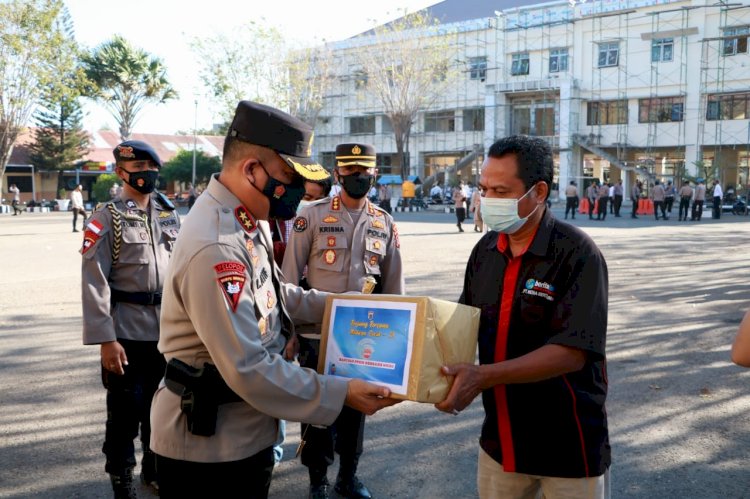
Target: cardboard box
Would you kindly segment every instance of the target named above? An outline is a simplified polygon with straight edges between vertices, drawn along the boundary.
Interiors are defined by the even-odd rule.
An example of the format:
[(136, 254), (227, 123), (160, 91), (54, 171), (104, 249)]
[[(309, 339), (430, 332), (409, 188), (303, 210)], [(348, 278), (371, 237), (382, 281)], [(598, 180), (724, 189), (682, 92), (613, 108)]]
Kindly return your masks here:
[(323, 320), (318, 372), (365, 380), (389, 387), (395, 398), (432, 403), (441, 402), (448, 393), (451, 381), (440, 372), (441, 366), (460, 362), (475, 363), (480, 309), (429, 297), (413, 297), (394, 295), (332, 295), (327, 298), (326, 308)]

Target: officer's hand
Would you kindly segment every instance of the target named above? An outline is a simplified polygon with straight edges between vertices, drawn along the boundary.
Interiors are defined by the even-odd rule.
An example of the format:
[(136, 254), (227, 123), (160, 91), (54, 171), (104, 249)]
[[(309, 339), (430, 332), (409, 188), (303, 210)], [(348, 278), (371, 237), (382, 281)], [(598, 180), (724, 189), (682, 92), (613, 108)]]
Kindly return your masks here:
[(298, 353), (299, 351), (299, 343), (298, 338), (296, 334), (294, 334), (285, 346), (283, 353), (283, 358), (288, 361), (293, 361)]
[(389, 398), (391, 392), (388, 388), (380, 386), (358, 379), (349, 380), (345, 404), (367, 415), (371, 415), (383, 408), (394, 405), (401, 401)]
[(445, 400), (435, 405), (438, 410), (456, 415), (467, 406), (482, 392), (480, 366), (465, 363), (463, 364), (456, 364), (449, 366), (444, 366), (440, 369), (444, 375), (454, 377), (452, 386)]
[(116, 341), (106, 342), (101, 344), (101, 362), (105, 369), (119, 375), (124, 375), (124, 366), (128, 365), (127, 357), (124, 349), (120, 343)]

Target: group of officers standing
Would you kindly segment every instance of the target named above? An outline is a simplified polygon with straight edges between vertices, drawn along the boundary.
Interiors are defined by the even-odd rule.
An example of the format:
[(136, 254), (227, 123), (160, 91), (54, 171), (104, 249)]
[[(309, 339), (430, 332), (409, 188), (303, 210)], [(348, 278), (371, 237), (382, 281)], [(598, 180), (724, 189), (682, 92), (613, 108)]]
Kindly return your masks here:
[[(377, 173), (374, 148), (366, 144), (339, 144), (333, 174), (342, 190), (323, 199), (330, 174), (311, 159), (313, 132), (308, 125), (277, 109), (244, 100), (237, 107), (224, 144), (221, 173), (214, 175), (183, 222), (170, 202), (154, 189), (162, 162), (150, 145), (130, 140), (115, 147), (116, 172), (124, 184), (121, 196), (96, 209), (86, 224), (82, 249), (83, 342), (100, 346), (102, 382), (107, 390), (107, 420), (103, 450), (116, 499), (137, 497), (132, 473), (136, 463), (133, 441), (140, 434), (143, 451), (141, 480), (165, 498), (204, 497), (267, 498), (283, 420), (303, 422), (300, 451), (310, 477), (309, 498), (328, 498), (332, 493), (326, 472), (338, 452), (340, 465), (333, 489), (340, 498), (371, 498), (371, 493), (356, 475), (363, 444), (364, 416), (397, 403), (386, 386), (314, 372), (320, 353), (321, 322), (329, 293), (405, 293), (398, 232), (391, 216), (367, 198)], [(452, 379), (448, 396), (434, 407), (456, 416), (481, 394), (486, 415), (479, 440), (477, 487), (482, 498), (528, 497), (609, 499), (610, 448), (605, 407), (607, 388), (605, 343), (608, 294), (607, 264), (593, 241), (580, 230), (554, 218), (547, 207), (553, 172), (552, 152), (545, 140), (513, 135), (496, 141), (489, 149), (481, 174), (481, 218), (490, 230), (477, 242), (468, 260), (459, 303), (481, 309), (478, 336), (479, 362), (441, 366), (440, 373)]]

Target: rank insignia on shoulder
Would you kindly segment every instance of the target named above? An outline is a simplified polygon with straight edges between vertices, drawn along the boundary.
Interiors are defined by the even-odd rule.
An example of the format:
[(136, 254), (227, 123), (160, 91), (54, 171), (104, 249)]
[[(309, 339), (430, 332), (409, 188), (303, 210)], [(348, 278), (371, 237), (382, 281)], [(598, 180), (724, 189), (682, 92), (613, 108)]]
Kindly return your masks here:
[(236, 311), (246, 280), (244, 275), (230, 274), (218, 278), (217, 280), (229, 305), (233, 312), (237, 312)]
[(331, 205), (331, 210), (334, 211), (340, 211), (340, 207), (341, 201), (339, 196), (336, 196), (332, 198)]
[(331, 215), (327, 216), (322, 220), (325, 223), (329, 223), (329, 224), (333, 223), (337, 223), (339, 221), (338, 218)]
[(383, 229), (385, 228), (384, 224), (378, 220), (373, 220), (372, 223), (372, 227), (376, 228)]
[(235, 210), (235, 216), (238, 221), (246, 232), (250, 233), (255, 230), (257, 226), (253, 217), (250, 213), (244, 206), (240, 205)]
[(294, 220), (293, 225), (293, 230), (296, 232), (300, 233), (305, 231), (308, 227), (308, 222), (306, 218), (301, 216), (299, 216)]
[(323, 256), (325, 263), (329, 265), (333, 265), (335, 262), (337, 258), (336, 252), (330, 249), (325, 251)]
[(159, 213), (159, 218), (166, 218), (171, 217), (171, 213), (167, 211), (163, 211)]
[(336, 237), (334, 236), (329, 236), (327, 239), (327, 243), (328, 247), (335, 247), (336, 243)]
[(373, 206), (372, 203), (368, 202), (367, 204), (368, 212), (370, 215), (375, 215), (376, 213), (376, 211)]

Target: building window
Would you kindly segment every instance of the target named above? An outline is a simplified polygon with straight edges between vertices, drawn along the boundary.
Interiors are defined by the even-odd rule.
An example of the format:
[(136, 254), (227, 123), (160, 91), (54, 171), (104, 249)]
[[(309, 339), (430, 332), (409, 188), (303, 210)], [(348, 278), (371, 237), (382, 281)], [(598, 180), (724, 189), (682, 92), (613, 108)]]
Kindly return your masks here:
[(732, 94), (708, 95), (706, 120), (742, 120), (750, 118), (750, 92)]
[(381, 115), (381, 133), (384, 134), (390, 134), (394, 132), (393, 127), (391, 121), (389, 117), (385, 115)]
[(8, 188), (11, 184), (15, 184), (18, 188), (20, 192), (25, 192), (32, 193), (32, 178), (30, 175), (26, 176), (16, 176), (6, 175)]
[(683, 121), (684, 107), (684, 97), (665, 97), (667, 98), (639, 99), (639, 123), (678, 122)]
[(529, 53), (520, 53), (518, 54), (513, 54), (512, 56), (511, 75), (529, 75)]
[(729, 56), (748, 52), (748, 36), (750, 33), (750, 27), (746, 26), (744, 27), (728, 28), (724, 29), (724, 37), (731, 37), (723, 39), (723, 55)]
[(599, 125), (628, 124), (628, 100), (613, 100), (611, 101), (595, 101), (587, 103), (587, 125)]
[(368, 81), (368, 76), (367, 72), (363, 71), (357, 71), (353, 73), (354, 84), (356, 90), (360, 90), (366, 88)]
[(475, 108), (471, 109), (463, 109), (463, 131), (484, 131), (484, 126), (485, 112), (484, 108)]
[(335, 158), (336, 154), (334, 150), (333, 152), (320, 152), (320, 162), (322, 166), (330, 171), (334, 169), (335, 163)]
[(653, 62), (667, 62), (673, 60), (674, 39), (671, 38), (652, 39), (651, 60)]
[(551, 49), (549, 59), (549, 73), (562, 72), (566, 72), (568, 69), (568, 48), (563, 48), (561, 49)]
[(619, 42), (612, 42), (608, 43), (602, 43), (598, 44), (598, 67), (608, 67), (617, 66), (619, 61)]
[(487, 65), (487, 59), (486, 55), (481, 57), (473, 57), (469, 58), (469, 69), (470, 79), (475, 80), (485, 81), (486, 77)]
[(425, 132), (451, 132), (455, 131), (455, 113), (451, 110), (446, 111), (442, 111), (426, 113), (424, 118), (425, 128)]
[(375, 134), (375, 116), (364, 116), (360, 117), (349, 117), (349, 134)]

